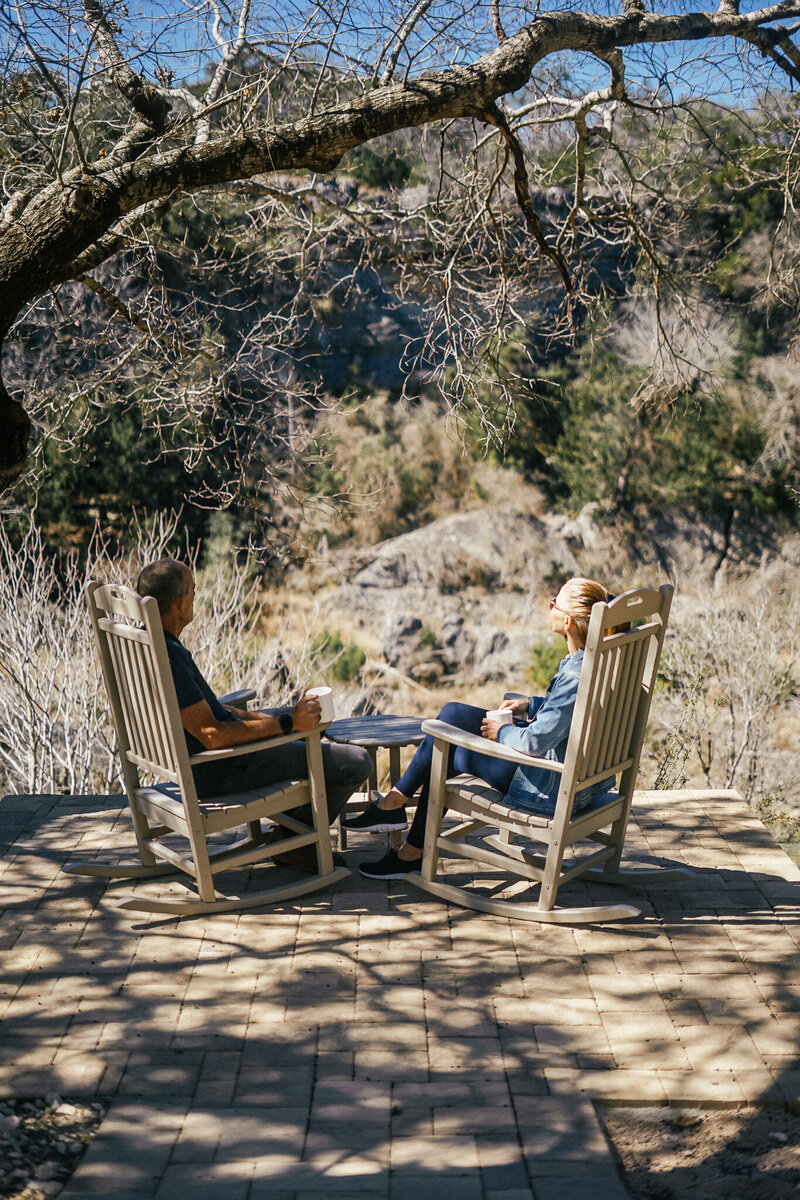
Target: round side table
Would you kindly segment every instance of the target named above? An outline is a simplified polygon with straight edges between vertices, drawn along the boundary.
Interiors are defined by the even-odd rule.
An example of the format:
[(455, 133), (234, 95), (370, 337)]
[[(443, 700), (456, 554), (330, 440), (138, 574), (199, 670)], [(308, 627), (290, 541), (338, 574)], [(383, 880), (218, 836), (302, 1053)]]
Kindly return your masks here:
[[(368, 751), (372, 765), (368, 785), (368, 793), (378, 788), (377, 753), (379, 749), (389, 749), (390, 769), (389, 778), (392, 786), (397, 783), (401, 775), (400, 751), (403, 746), (418, 746), (424, 737), (420, 720), (416, 718), (386, 714), (372, 714), (334, 721), (326, 731), (325, 736), (333, 742), (360, 746)], [(347, 831), (339, 820), (339, 844), (343, 850), (347, 844)], [(399, 834), (392, 833), (392, 842), (399, 841)]]

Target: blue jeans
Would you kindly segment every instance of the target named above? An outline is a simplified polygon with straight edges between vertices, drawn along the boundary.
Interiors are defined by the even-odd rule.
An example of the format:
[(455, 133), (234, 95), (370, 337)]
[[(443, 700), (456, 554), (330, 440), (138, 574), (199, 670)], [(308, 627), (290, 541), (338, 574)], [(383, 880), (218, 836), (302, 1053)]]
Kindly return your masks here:
[[(421, 788), (415, 816), (407, 837), (408, 844), (418, 849), (423, 849), (428, 806), (433, 744), (433, 738), (427, 734), (416, 751), (408, 767), (395, 786), (404, 795), (410, 799)], [(505, 795), (517, 768), (515, 764), (459, 747), (450, 747), (447, 773), (469, 773), (477, 776)], [(444, 705), (437, 718), (467, 732), (480, 735), (481, 725), (487, 710), (466, 704), (452, 702)]]

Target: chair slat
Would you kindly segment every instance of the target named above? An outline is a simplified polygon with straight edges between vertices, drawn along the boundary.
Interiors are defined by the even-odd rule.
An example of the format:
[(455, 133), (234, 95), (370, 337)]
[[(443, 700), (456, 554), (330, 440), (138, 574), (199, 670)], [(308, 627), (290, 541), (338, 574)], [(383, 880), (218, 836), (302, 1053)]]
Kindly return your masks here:
[(141, 757), (151, 760), (155, 757), (153, 747), (146, 734), (146, 724), (143, 708), (143, 699), (141, 695), (140, 674), (136, 669), (136, 665), (130, 652), (130, 644), (126, 640), (111, 637), (118, 668), (120, 688), (126, 699), (129, 724), (129, 732), (133, 750)]
[(158, 686), (158, 670), (152, 648), (150, 645), (143, 647), (144, 652), (143, 657), (146, 670), (146, 691), (149, 707), (147, 715), (148, 725), (152, 733), (160, 760), (168, 769), (177, 770), (174, 752), (169, 735), (169, 716)]
[(614, 678), (619, 665), (620, 647), (610, 650), (601, 651), (601, 658), (593, 697), (590, 706), (591, 717), (590, 724), (590, 736), (581, 760), (576, 765), (576, 774), (579, 779), (596, 774), (598, 760), (603, 753), (610, 723), (613, 717)]
[(139, 751), (142, 756), (169, 771), (175, 771), (175, 764), (171, 756), (165, 754), (156, 734), (155, 728), (161, 715), (159, 702), (150, 685), (146, 659), (147, 648), (124, 640), (120, 644), (121, 655), (125, 664), (125, 677), (129, 688)]
[(607, 769), (614, 761), (613, 747), (626, 692), (626, 681), (638, 646), (645, 643), (636, 642), (619, 644), (611, 653), (613, 660), (613, 670), (609, 685), (609, 694), (607, 698), (602, 742), (598, 743), (597, 751), (591, 766), (591, 774)]
[(617, 734), (612, 750), (612, 762), (628, 755), (641, 698), (643, 675), (647, 658), (648, 646), (647, 642), (638, 642), (634, 648), (633, 659), (630, 666), (626, 685), (622, 693)]
[(108, 618), (102, 618), (97, 622), (98, 627), (104, 634), (113, 636), (116, 640), (129, 640), (148, 645), (149, 639), (147, 631), (137, 626), (123, 625), (119, 620)]
[(124, 642), (110, 635), (106, 640), (106, 645), (113, 667), (115, 683), (124, 721), (126, 736), (129, 748), (141, 757), (150, 758), (149, 748), (144, 745), (139, 735), (139, 723), (136, 703), (132, 690), (124, 654)]

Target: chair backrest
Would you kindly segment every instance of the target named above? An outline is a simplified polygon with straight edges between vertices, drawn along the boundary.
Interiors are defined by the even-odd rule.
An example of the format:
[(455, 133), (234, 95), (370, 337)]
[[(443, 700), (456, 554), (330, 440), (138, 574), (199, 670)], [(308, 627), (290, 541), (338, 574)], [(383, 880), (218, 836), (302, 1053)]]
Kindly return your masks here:
[[(578, 692), (562, 778), (571, 793), (621, 773), (624, 787), (631, 792), (638, 767), (673, 590), (672, 585), (666, 584), (657, 589), (636, 589), (623, 594), (607, 604), (595, 604), (592, 609)], [(614, 633), (615, 627), (631, 622), (631, 629)]]
[(138, 772), (145, 772), (179, 785), (182, 791), (192, 778), (177, 700), (156, 600), (151, 597), (144, 599), (131, 589), (118, 585), (89, 583), (87, 599), (98, 646), (120, 752), (124, 779), (129, 793), (139, 785)]

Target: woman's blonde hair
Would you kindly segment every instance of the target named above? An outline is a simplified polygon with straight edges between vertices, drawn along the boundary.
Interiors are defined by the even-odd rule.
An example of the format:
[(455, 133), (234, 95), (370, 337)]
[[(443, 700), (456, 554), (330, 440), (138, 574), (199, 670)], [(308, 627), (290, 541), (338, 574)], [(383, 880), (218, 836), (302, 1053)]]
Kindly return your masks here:
[[(613, 598), (606, 588), (597, 581), (582, 577), (573, 577), (563, 585), (562, 591), (566, 593), (568, 606), (565, 610), (574, 622), (576, 642), (583, 646), (587, 637), (592, 607), (597, 603), (604, 603)], [(613, 632), (622, 632), (630, 627), (631, 623), (627, 622), (614, 628)]]

